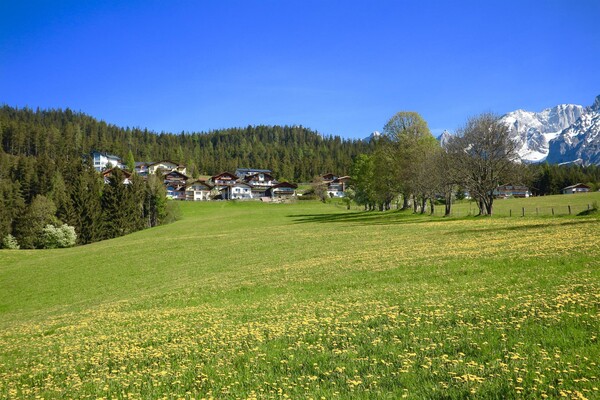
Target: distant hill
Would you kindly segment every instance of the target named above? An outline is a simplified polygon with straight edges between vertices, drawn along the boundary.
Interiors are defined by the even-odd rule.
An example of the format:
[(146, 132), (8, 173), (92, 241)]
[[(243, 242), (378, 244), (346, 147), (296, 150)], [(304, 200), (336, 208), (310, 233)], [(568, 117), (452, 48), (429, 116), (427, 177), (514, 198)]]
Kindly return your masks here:
[(369, 144), (358, 140), (345, 140), (338, 136), (323, 136), (317, 132), (301, 126), (252, 126), (191, 133), (156, 133), (146, 129), (121, 127), (98, 120), (89, 115), (69, 110), (46, 110), (18, 109), (5, 106), (0, 109), (0, 157), (47, 157), (57, 163), (86, 155), (95, 150), (112, 153), (125, 159), (131, 150), (135, 161), (157, 161), (166, 159), (185, 164), (193, 175), (211, 175), (224, 171), (233, 171), (238, 167), (267, 168), (273, 170), (277, 177), (295, 181), (307, 181), (320, 174), (330, 171), (341, 175), (349, 173), (353, 157), (361, 153), (369, 152)]

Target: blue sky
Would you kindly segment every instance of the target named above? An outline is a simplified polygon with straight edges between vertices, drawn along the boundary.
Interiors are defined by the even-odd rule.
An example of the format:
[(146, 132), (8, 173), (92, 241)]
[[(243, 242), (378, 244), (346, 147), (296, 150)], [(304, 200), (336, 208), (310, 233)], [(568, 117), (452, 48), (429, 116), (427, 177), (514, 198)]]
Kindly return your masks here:
[(417, 111), (425, 118), (434, 134), (458, 128), (469, 116), (489, 111), (501, 114), (520, 108), (535, 111), (563, 103), (590, 105), (600, 92), (600, 1), (332, 1), (325, 0), (165, 1), (22, 1), (0, 1), (0, 103), (19, 107), (70, 108), (120, 126), (143, 127), (159, 132), (204, 131), (220, 128), (261, 124), (303, 125), (327, 135), (339, 135), (346, 138), (362, 138), (381, 128), (397, 111)]

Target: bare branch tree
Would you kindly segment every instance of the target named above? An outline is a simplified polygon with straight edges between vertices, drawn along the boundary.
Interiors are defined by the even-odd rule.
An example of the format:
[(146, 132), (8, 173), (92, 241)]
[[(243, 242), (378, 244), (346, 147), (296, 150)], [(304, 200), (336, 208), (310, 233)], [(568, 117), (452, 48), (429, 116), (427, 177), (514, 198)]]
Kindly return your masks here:
[(517, 151), (517, 145), (511, 138), (507, 127), (498, 122), (498, 116), (490, 113), (485, 113), (469, 119), (464, 127), (458, 130), (456, 135), (450, 139), (447, 145), (448, 152), (452, 158), (453, 168), (459, 180), (469, 191), (471, 195), (478, 203), (480, 215), (492, 215), (494, 197), (493, 192), (495, 188), (501, 184), (510, 182), (516, 178), (519, 157)]

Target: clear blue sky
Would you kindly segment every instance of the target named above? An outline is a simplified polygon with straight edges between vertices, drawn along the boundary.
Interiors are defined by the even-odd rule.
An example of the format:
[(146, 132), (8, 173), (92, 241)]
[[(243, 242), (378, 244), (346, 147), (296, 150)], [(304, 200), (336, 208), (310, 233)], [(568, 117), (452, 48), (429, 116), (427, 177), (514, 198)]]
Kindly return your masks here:
[(530, 1), (335, 1), (331, 0), (157, 1), (18, 1), (0, 0), (0, 103), (19, 107), (70, 108), (121, 126), (133, 126), (168, 132), (200, 131), (253, 124), (299, 124), (326, 134), (360, 139), (381, 128), (396, 111), (419, 111), (435, 134), (458, 128), (469, 116), (490, 110), (500, 114), (520, 108), (535, 111), (561, 103), (591, 104), (600, 91), (600, 0)]

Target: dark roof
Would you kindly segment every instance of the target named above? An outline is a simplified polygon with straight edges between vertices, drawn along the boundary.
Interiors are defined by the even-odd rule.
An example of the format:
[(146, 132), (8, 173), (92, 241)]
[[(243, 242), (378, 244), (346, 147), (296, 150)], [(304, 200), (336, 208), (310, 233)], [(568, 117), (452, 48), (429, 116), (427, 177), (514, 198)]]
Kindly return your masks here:
[(591, 187), (585, 184), (581, 183), (579, 183), (563, 188), (563, 190), (577, 188), (584, 188), (591, 189)]
[(192, 179), (190, 177), (178, 171), (174, 170), (172, 171), (170, 171), (163, 174), (163, 177), (166, 177), (168, 175), (176, 174), (181, 176), (182, 177), (186, 180)]
[(105, 156), (105, 157), (116, 158), (120, 160), (121, 158), (118, 156), (104, 152), (99, 151), (95, 150), (94, 150), (90, 153), (93, 154), (99, 154)]
[(272, 173), (272, 171), (267, 169), (262, 169), (244, 168), (238, 168), (237, 167), (236, 172), (239, 172), (237, 171), (247, 174), (251, 172), (258, 173)]
[(266, 169), (262, 169), (242, 168), (237, 168), (235, 172), (237, 174), (241, 177), (243, 177), (254, 174), (259, 173), (265, 173), (270, 174), (273, 172), (270, 170)]
[[(116, 167), (113, 167), (102, 172), (102, 176), (106, 177), (111, 175), (115, 168)], [(130, 178), (132, 174), (126, 170), (120, 169), (123, 174), (125, 177), (126, 178)]]
[(227, 172), (223, 172), (221, 173), (211, 177), (210, 179), (214, 181), (216, 179), (217, 179), (222, 176), (229, 176), (236, 180), (239, 178), (235, 175), (231, 173)]
[(297, 184), (295, 184), (287, 182), (281, 182), (271, 187), (273, 188), (273, 189), (282, 187), (286, 187), (295, 189), (298, 187)]
[(204, 185), (210, 189), (214, 188), (215, 187), (204, 180), (196, 180), (191, 182), (190, 181), (187, 185), (186, 183), (186, 188), (198, 183)]
[[(255, 174), (250, 174), (245, 176), (243, 180), (248, 181), (258, 177), (261, 173), (254, 173)], [(272, 174), (270, 173), (265, 172), (261, 174), (263, 174), (265, 176), (269, 176), (273, 180), (274, 178)]]

